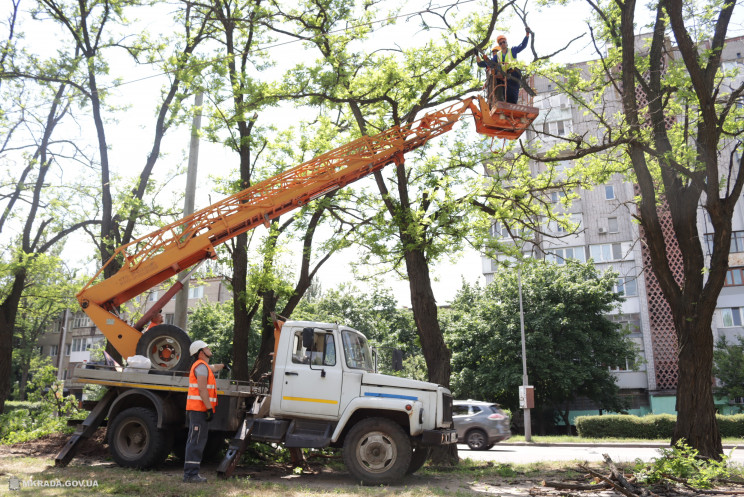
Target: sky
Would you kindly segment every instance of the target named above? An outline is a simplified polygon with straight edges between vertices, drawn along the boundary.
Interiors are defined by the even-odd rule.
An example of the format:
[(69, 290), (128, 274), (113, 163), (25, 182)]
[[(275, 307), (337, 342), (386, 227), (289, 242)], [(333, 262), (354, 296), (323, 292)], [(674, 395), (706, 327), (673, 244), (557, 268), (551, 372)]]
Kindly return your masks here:
[[(130, 108), (117, 115), (118, 125), (108, 128), (114, 166), (122, 174), (139, 171), (147, 155), (152, 139), (152, 131), (146, 126), (154, 120), (152, 115), (161, 80), (151, 73), (143, 72), (141, 68), (130, 64), (129, 68), (116, 68), (123, 75), (123, 83), (114, 90), (114, 96)], [(587, 30), (584, 20), (589, 16), (584, 2), (572, 2), (567, 6), (544, 7), (542, 11), (533, 11), (528, 16), (528, 22), (535, 34), (535, 43), (539, 56), (553, 52)], [(452, 260), (445, 261), (433, 267), (434, 290), (438, 303), (444, 304), (452, 300), (462, 281), (484, 283), (481, 259), (477, 251), (471, 249)], [(190, 130), (185, 126), (168, 135), (164, 143), (164, 155), (156, 170), (157, 180), (168, 180), (170, 189), (160, 193), (160, 201), (171, 202), (180, 206), (184, 202), (178, 198), (185, 185), (185, 176), (171, 177), (176, 169), (186, 167)], [(233, 176), (237, 159), (219, 146), (202, 141), (200, 145), (197, 200), (197, 210), (220, 199), (221, 195), (208, 188), (214, 175)], [(380, 31), (365, 47), (373, 48), (393, 43), (404, 46), (408, 43), (419, 43), (433, 33), (420, 31), (417, 17), (404, 18), (396, 27)], [(320, 274), (321, 286), (327, 290), (351, 279), (347, 264), (363, 257), (355, 247), (332, 257)], [(590, 38), (586, 35), (552, 59), (556, 62), (577, 62), (595, 58)], [(281, 128), (296, 123), (298, 110), (285, 107), (262, 115), (260, 119), (267, 119)], [(512, 46), (519, 43), (525, 34), (520, 20), (504, 18), (495, 34), (506, 33)], [(301, 48), (299, 42), (284, 44), (280, 40), (268, 49), (276, 59), (294, 62)], [(54, 49), (58, 33), (45, 31), (33, 33), (32, 41), (39, 53)], [(401, 305), (410, 306), (410, 299), (407, 282), (388, 277), (385, 281), (393, 290)], [(80, 241), (73, 240), (65, 254), (72, 264), (83, 263), (91, 250), (80, 250)], [(163, 29), (163, 22), (169, 18), (161, 12), (153, 11), (151, 15), (142, 16), (141, 23), (149, 29)], [(730, 36), (744, 35), (744, 24), (740, 20), (733, 22)], [(404, 13), (416, 11), (420, 3), (409, 2), (402, 9)], [(471, 0), (462, 3), (464, 9), (478, 8), (481, 3)], [(529, 58), (529, 50), (519, 56)], [(366, 283), (356, 282), (361, 289)], [(91, 128), (81, 132), (90, 134)], [(447, 5), (446, 1), (437, 5)]]

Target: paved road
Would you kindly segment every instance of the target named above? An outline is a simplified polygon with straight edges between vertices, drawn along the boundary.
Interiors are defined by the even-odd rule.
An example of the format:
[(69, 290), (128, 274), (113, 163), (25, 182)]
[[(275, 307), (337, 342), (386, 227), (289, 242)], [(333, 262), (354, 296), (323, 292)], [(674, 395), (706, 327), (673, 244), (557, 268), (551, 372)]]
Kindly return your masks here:
[[(595, 446), (578, 445), (564, 446), (543, 446), (512, 444), (496, 444), (490, 451), (470, 451), (466, 445), (458, 445), (460, 458), (469, 458), (474, 460), (521, 464), (545, 461), (571, 461), (575, 460), (581, 462), (603, 461), (602, 454), (607, 453), (614, 462), (633, 462), (637, 457), (647, 462), (660, 455), (658, 446), (648, 446), (644, 447), (615, 445)], [(744, 465), (744, 446), (734, 451), (732, 461)], [(725, 447), (724, 452), (728, 454), (731, 449)]]

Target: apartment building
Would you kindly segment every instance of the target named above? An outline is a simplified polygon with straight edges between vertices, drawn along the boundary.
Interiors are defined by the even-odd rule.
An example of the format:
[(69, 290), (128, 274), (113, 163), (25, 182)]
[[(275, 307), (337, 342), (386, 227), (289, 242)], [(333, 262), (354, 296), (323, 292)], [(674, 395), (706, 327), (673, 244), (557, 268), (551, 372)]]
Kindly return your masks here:
[[(550, 192), (550, 200), (560, 212), (566, 212), (578, 229), (569, 232), (552, 222), (545, 223), (544, 232), (523, 248), (525, 255), (562, 264), (568, 259), (586, 261), (591, 258), (600, 270), (614, 269), (619, 275), (615, 289), (626, 298), (620, 309), (609, 318), (630, 327), (632, 339), (639, 351), (639, 358), (614, 372), (623, 393), (630, 402), (630, 412), (636, 414), (674, 412), (677, 381), (677, 344), (670, 313), (657, 282), (650, 270), (650, 260), (644, 249), (641, 232), (632, 218), (636, 212), (634, 185), (616, 174), (606, 183), (591, 190), (580, 189), (571, 192), (579, 197), (566, 209), (560, 202), (564, 192)], [(571, 133), (595, 135), (599, 127), (581, 110), (546, 79), (535, 78), (534, 85), (538, 93), (533, 104), (540, 108), (540, 115), (527, 136), (527, 140), (539, 137), (546, 150)], [(739, 202), (734, 217), (728, 276), (720, 296), (711, 332), (715, 339), (723, 335), (730, 341), (744, 334), (744, 202)], [(731, 74), (731, 87), (739, 86), (744, 78), (744, 37), (728, 39), (723, 55), (723, 70)], [(709, 258), (712, 229), (704, 211), (701, 207), (698, 211), (698, 223), (704, 250)], [(621, 111), (620, 94), (610, 95), (605, 102), (605, 115)], [(482, 256), (483, 272), (488, 282), (499, 267), (493, 260)], [(597, 412), (592, 406), (578, 401), (572, 416)], [(495, 222), (493, 232), (498, 237), (507, 238), (507, 231)], [(573, 167), (572, 161), (564, 161), (556, 167), (560, 173)], [(732, 146), (721, 153), (723, 158), (734, 152), (734, 161), (740, 161)], [(546, 168), (543, 163), (532, 163), (532, 169), (536, 174)], [(730, 401), (723, 399), (719, 401), (720, 412), (726, 412)], [(579, 69), (588, 68), (588, 63), (576, 64)], [(671, 223), (667, 223), (668, 236), (672, 236)], [(679, 268), (682, 255), (673, 261)]]

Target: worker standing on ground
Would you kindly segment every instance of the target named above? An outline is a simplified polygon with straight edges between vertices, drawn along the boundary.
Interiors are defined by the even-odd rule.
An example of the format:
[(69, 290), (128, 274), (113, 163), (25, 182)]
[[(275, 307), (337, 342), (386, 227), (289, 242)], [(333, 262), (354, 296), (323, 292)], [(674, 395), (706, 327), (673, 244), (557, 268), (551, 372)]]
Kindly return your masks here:
[[(505, 82), (503, 74), (493, 74), (493, 71), (488, 70), (487, 91), (490, 102), (494, 94), (497, 101), (505, 101), (514, 104), (518, 102), (521, 74), (517, 60), (517, 55), (526, 48), (531, 31), (529, 27), (526, 27), (526, 35), (522, 41), (518, 46), (509, 49), (506, 37), (502, 34), (497, 37), (498, 46), (495, 46), (492, 51), (492, 61), (499, 63), (504, 73), (508, 76)], [(477, 58), (479, 67), (488, 67), (489, 64), (479, 56)]]
[(216, 380), (214, 374), (224, 368), (223, 364), (208, 365), (212, 355), (208, 344), (198, 339), (190, 345), (189, 351), (194, 361), (189, 374), (189, 386), (187, 396), (186, 409), (189, 420), (189, 429), (185, 452), (184, 474), (183, 481), (191, 483), (204, 483), (208, 480), (200, 475), (199, 472), (203, 451), (207, 441), (208, 433), (208, 423), (213, 418), (217, 403), (217, 397)]

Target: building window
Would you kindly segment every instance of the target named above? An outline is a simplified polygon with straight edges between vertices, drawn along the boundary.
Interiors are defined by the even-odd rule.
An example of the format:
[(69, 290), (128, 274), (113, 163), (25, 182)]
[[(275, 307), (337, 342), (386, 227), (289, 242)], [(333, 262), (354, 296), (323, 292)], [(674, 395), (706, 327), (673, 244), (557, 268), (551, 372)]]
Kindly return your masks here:
[(56, 345), (51, 345), (50, 348), (49, 355), (55, 357), (53, 356), (57, 356), (58, 350), (58, 346)]
[(66, 369), (63, 372), (63, 380), (67, 380), (68, 372)]
[[(732, 253), (744, 252), (744, 231), (734, 231), (732, 234), (729, 252)], [(705, 234), (705, 239), (708, 249), (709, 253), (713, 253), (713, 234)]]
[(721, 312), (723, 327), (737, 327), (742, 326), (742, 321), (741, 308), (737, 307), (731, 308), (721, 308)]
[(621, 260), (622, 256), (621, 243), (615, 243), (611, 244), (606, 244), (590, 245), (590, 252), (591, 258), (593, 258), (595, 262), (605, 262), (617, 260)]
[(491, 233), (490, 233), (493, 238), (502, 239), (510, 238), (510, 234), (507, 226), (503, 224), (498, 222), (494, 222), (491, 226)]
[(585, 251), (584, 247), (565, 247), (567, 248), (550, 249), (550, 251), (546, 253), (545, 260), (562, 266), (568, 259), (574, 259), (582, 262), (586, 261)]
[(619, 232), (618, 218), (608, 218), (608, 231), (611, 233), (615, 233)]
[(605, 188), (605, 197), (607, 200), (611, 200), (616, 198), (615, 195), (614, 186), (612, 185), (606, 185)]
[(621, 295), (626, 296), (637, 296), (637, 282), (636, 278), (622, 277), (618, 278), (618, 282), (615, 286), (615, 292)]
[(557, 120), (559, 121), (544, 122), (542, 125), (542, 129), (543, 133), (547, 135), (560, 136), (566, 136), (572, 133), (572, 124), (571, 120)]
[(83, 314), (81, 315), (77, 315), (74, 320), (73, 324), (73, 328), (77, 328), (90, 327), (92, 326), (92, 323), (90, 319), (87, 315)]
[(152, 290), (148, 296), (147, 300), (150, 302), (152, 302), (157, 301), (159, 292), (156, 290)]
[(551, 192), (550, 196), (551, 200), (551, 203), (555, 204), (561, 201), (561, 199), (565, 198), (566, 196), (565, 192), (559, 191), (561, 192)]
[(727, 271), (724, 286), (744, 286), (744, 268), (739, 267), (737, 268), (732, 268)]
[(103, 339), (85, 338), (74, 338), (72, 342), (72, 349), (71, 347), (72, 352), (80, 352), (89, 350), (94, 343), (102, 340)]
[(190, 284), (188, 292), (188, 298), (191, 299), (199, 299), (203, 297), (204, 295), (204, 286), (191, 286)]
[(66, 344), (65, 347), (65, 356), (70, 356), (71, 348), (71, 344)]

